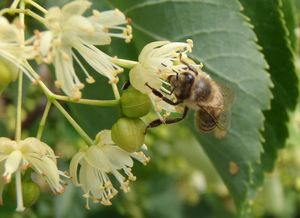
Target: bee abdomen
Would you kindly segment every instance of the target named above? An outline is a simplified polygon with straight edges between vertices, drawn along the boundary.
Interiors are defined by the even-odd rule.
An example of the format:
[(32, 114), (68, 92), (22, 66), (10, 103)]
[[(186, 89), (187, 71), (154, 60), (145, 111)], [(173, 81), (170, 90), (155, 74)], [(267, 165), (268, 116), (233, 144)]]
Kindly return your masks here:
[(201, 109), (197, 111), (195, 117), (195, 124), (200, 131), (205, 132), (209, 132), (215, 129), (216, 125), (217, 127), (216, 119), (211, 115), (207, 112)]

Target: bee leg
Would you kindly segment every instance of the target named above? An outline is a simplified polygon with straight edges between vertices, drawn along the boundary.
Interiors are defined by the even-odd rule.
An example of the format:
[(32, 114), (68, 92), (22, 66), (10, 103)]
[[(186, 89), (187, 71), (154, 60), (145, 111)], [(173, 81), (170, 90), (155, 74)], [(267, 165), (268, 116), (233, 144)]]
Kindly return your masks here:
[(146, 134), (149, 128), (153, 128), (158, 126), (162, 124), (171, 124), (179, 122), (185, 118), (188, 112), (188, 107), (184, 107), (184, 110), (182, 116), (177, 118), (168, 118), (163, 121), (159, 119), (157, 119), (148, 124), (148, 125), (145, 130), (145, 134)]
[(189, 64), (185, 61), (182, 59), (182, 53), (180, 53), (179, 58), (180, 62), (187, 66), (189, 70), (190, 70), (195, 73), (196, 77), (198, 74), (198, 73), (197, 69), (193, 67), (193, 66)]
[(131, 85), (129, 80), (127, 80), (122, 86), (122, 90), (127, 90), (125, 89), (129, 88), (130, 84)]
[(155, 89), (148, 85), (150, 84), (146, 83), (145, 85), (151, 89), (153, 94), (160, 98), (167, 103), (171, 105), (174, 105), (175, 106), (181, 103), (183, 102), (179, 101), (174, 102), (166, 97), (159, 91)]

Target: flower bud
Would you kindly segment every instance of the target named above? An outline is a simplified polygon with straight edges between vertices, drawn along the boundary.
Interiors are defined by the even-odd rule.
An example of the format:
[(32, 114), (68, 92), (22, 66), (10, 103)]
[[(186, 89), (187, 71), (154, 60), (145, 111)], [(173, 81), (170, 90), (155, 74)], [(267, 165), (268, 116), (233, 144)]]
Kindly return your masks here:
[[(22, 181), (22, 188), (23, 202), (25, 207), (30, 207), (36, 203), (39, 197), (40, 193), (40, 188), (36, 183), (29, 181)], [(15, 203), (16, 201), (16, 187), (15, 182), (11, 182), (8, 187), (8, 193), (11, 198)]]
[(143, 145), (145, 137), (145, 132), (146, 126), (144, 122), (140, 119), (132, 119), (123, 117), (123, 118), (118, 119), (116, 123), (113, 125), (111, 135), (114, 142), (123, 149), (128, 152), (133, 152), (137, 150)]
[(132, 87), (130, 87), (124, 91), (120, 99), (122, 112), (123, 112), (124, 116), (131, 118), (138, 118), (144, 116), (149, 113), (149, 112), (151, 108), (151, 102), (149, 96), (140, 92)]
[(16, 79), (17, 75), (17, 72), (16, 74), (15, 69), (11, 69), (11, 68), (7, 62), (3, 60), (0, 59), (0, 94), (1, 94), (8, 84)]

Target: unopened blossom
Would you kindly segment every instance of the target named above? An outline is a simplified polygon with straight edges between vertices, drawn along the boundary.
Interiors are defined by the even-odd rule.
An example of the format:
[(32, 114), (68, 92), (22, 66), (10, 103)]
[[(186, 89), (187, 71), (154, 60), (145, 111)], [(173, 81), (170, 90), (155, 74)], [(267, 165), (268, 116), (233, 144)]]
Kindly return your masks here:
[(69, 3), (61, 8), (55, 7), (50, 8), (45, 16), (45, 24), (48, 30), (43, 32), (36, 32), (36, 37), (35, 46), (39, 54), (38, 59), (41, 61), (54, 64), (55, 71), (57, 80), (56, 85), (60, 87), (68, 95), (75, 98), (81, 98), (81, 90), (84, 86), (77, 76), (73, 65), (74, 59), (82, 69), (86, 75), (86, 83), (93, 83), (94, 79), (85, 68), (77, 55), (78, 54), (96, 71), (109, 79), (109, 82), (116, 83), (118, 80), (117, 74), (123, 71), (123, 69), (112, 63), (112, 58), (96, 47), (102, 45), (107, 45), (111, 43), (111, 37), (123, 38), (128, 43), (132, 37), (130, 25), (125, 26), (127, 22), (125, 15), (117, 9), (103, 12), (94, 10), (92, 15), (87, 17), (82, 14), (92, 5), (89, 1), (83, 0), (78, 0)]
[[(0, 193), (2, 194), (3, 186), (11, 181), (12, 176), (16, 171), (21, 170), (25, 170), (30, 167), (38, 174), (42, 176), (46, 180), (53, 192), (58, 193), (62, 193), (64, 190), (63, 182), (60, 177), (64, 172), (59, 171), (56, 164), (56, 157), (52, 149), (46, 144), (35, 138), (28, 138), (24, 140), (17, 142), (5, 137), (0, 137), (0, 172), (2, 173), (2, 177), (0, 183)], [(23, 194), (18, 192), (18, 190), (23, 190), (17, 188), (17, 210), (21, 211), (24, 207), (20, 201), (20, 197)], [(16, 185), (22, 185), (16, 181)], [(1, 199), (2, 202), (2, 195)]]
[(112, 141), (111, 136), (111, 130), (103, 130), (96, 136), (95, 144), (78, 152), (72, 159), (70, 165), (70, 175), (74, 184), (81, 187), (83, 189), (84, 193), (83, 197), (86, 198), (86, 207), (89, 208), (89, 198), (95, 203), (100, 203), (104, 205), (111, 205), (111, 200), (118, 192), (111, 182), (111, 177), (114, 177), (119, 184), (121, 189), (125, 192), (129, 192), (129, 180), (135, 181), (136, 177), (132, 174), (131, 169), (133, 166), (133, 159), (135, 159), (146, 165), (149, 160), (142, 151), (130, 153), (123, 150)]
[[(173, 75), (187, 71), (187, 67), (182, 61), (183, 58), (187, 58), (186, 54), (192, 50), (193, 44), (192, 40), (187, 40), (187, 43), (179, 42), (159, 41), (150, 43), (145, 46), (142, 50), (140, 54), (138, 59), (138, 63), (130, 70), (129, 76), (131, 85), (138, 90), (149, 95), (156, 110), (156, 111), (160, 112), (162, 109), (168, 113), (178, 111), (178, 108), (168, 104), (164, 102), (158, 97), (153, 94), (151, 88), (155, 89), (161, 92), (171, 92), (164, 87), (170, 86), (167, 81), (168, 76)], [(173, 95), (169, 95), (170, 98), (176, 101)]]
[(35, 54), (33, 47), (34, 46), (26, 45), (25, 46), (22, 34), (22, 26), (18, 25), (18, 22), (13, 23), (9, 23), (5, 17), (0, 16), (0, 62), (6, 64), (10, 71), (12, 75), (12, 80), (17, 79), (18, 71), (21, 70), (26, 73), (29, 78), (31, 78), (28, 67), (24, 63), (24, 61), (34, 58)]

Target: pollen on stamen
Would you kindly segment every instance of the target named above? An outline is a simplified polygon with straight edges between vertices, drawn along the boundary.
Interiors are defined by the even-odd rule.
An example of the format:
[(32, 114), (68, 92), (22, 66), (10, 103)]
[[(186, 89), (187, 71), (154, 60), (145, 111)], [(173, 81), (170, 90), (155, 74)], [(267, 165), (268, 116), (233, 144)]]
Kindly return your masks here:
[(5, 183), (9, 183), (11, 180), (11, 174), (6, 174), (8, 175), (3, 175), (2, 177)]
[(123, 33), (125, 40), (126, 43), (130, 43), (130, 41), (131, 41), (133, 37), (132, 32), (132, 27), (129, 25), (127, 25), (123, 32)]
[(92, 77), (90, 76), (86, 78), (86, 82), (90, 84), (91, 84), (95, 83), (95, 79)]
[(110, 81), (109, 79), (109, 84), (117, 84), (119, 80), (119, 78), (117, 77), (112, 78)]
[(92, 13), (95, 17), (100, 17), (101, 16), (101, 12), (97, 10), (93, 10)]
[(132, 23), (132, 19), (130, 18), (126, 18), (127, 23), (130, 24)]
[(112, 205), (111, 201), (107, 200), (102, 200), (101, 203), (102, 204), (106, 206), (108, 206)]
[(40, 77), (35, 80), (33, 81), (32, 82), (33, 85), (37, 85), (40, 80)]
[(109, 32), (109, 28), (107, 27), (103, 27), (102, 31), (103, 29), (103, 32), (108, 33)]
[(56, 47), (60, 47), (62, 43), (60, 38), (55, 39), (53, 41), (53, 45)]
[(189, 39), (188, 38), (186, 42), (188, 43), (189, 47), (187, 48), (188, 50), (188, 52), (192, 52), (193, 44), (193, 40)]
[(64, 193), (65, 192), (65, 188), (63, 186), (61, 189), (57, 190), (57, 194), (59, 194), (59, 195)]
[(54, 83), (55, 87), (61, 89), (62, 87), (62, 85), (60, 81), (56, 80)]
[(120, 189), (124, 191), (124, 193), (126, 193), (130, 191), (129, 182), (129, 180), (128, 180), (124, 182), (123, 181), (123, 185), (122, 183)]
[(115, 9), (114, 11), (116, 15), (122, 15), (122, 13), (119, 9)]
[(116, 76), (119, 74), (123, 73), (124, 71), (124, 69), (122, 68), (115, 68), (115, 73), (116, 73), (115, 77)]
[(131, 173), (130, 173), (128, 178), (130, 179), (128, 180), (134, 181), (138, 178), (135, 176)]
[(63, 59), (66, 61), (70, 61), (71, 59), (71, 58), (68, 54), (64, 53), (63, 54)]

